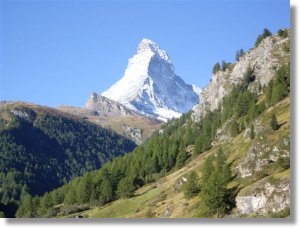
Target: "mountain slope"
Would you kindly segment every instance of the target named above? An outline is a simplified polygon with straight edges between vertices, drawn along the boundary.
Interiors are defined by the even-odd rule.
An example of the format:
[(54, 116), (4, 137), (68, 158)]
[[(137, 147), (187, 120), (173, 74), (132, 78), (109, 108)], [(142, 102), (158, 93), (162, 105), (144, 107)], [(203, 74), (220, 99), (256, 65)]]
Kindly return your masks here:
[(111, 131), (85, 121), (81, 118), (52, 109), (45, 107), (32, 104), (22, 103), (3, 103), (0, 107), (0, 120), (1, 124), (0, 133), (0, 160), (1, 186), (0, 195), (1, 203), (5, 204), (19, 200), (20, 196), (26, 192), (33, 194), (42, 194), (67, 182), (75, 176), (82, 175), (88, 171), (100, 168), (104, 163), (114, 158), (132, 150), (135, 146), (133, 142)]
[(161, 125), (161, 121), (153, 118), (142, 115), (139, 113), (130, 109), (123, 105), (118, 102), (109, 99), (105, 97), (95, 93), (93, 93), (88, 100), (85, 107), (83, 108), (68, 106), (63, 105), (58, 107), (59, 110), (69, 113), (77, 115), (83, 117), (92, 122), (106, 128), (110, 128), (122, 135), (123, 135), (134, 141), (136, 144), (140, 144), (149, 137), (154, 131), (158, 130)]
[[(28, 216), (23, 213), (30, 209), (32, 217), (75, 216), (74, 211), (70, 212), (70, 207), (82, 211), (83, 216), (96, 217), (251, 217), (259, 216), (270, 217), (288, 217), (290, 201), (289, 171), (290, 137), (290, 84), (289, 51), (286, 51), (287, 55), (283, 55), (279, 58), (281, 65), (272, 75), (271, 81), (261, 89), (252, 71), (241, 76), (240, 83), (229, 88), (226, 94), (220, 102), (220, 106), (213, 110), (199, 110), (201, 118), (194, 120), (197, 109), (167, 123), (149, 139), (129, 154), (115, 159), (99, 170), (76, 179), (56, 190), (43, 196), (40, 200), (55, 198), (46, 209), (55, 211), (51, 214), (45, 212), (44, 205), (38, 205), (32, 209), (30, 196), (22, 204), (18, 212), (18, 216)], [(198, 187), (196, 194), (188, 197), (183, 189), (192, 182), (186, 175), (193, 170), (197, 172), (201, 181), (193, 180)], [(219, 196), (211, 198), (211, 194), (216, 194)], [(255, 53), (257, 47), (249, 51)], [(87, 189), (90, 191), (82, 191), (77, 189)], [(57, 200), (56, 194), (61, 196)], [(284, 40), (285, 36), (278, 39)], [(43, 213), (39, 211), (44, 208)], [(287, 41), (281, 44), (286, 45)]]
[(236, 84), (242, 83), (246, 74), (250, 74), (250, 75), (254, 81), (251, 85), (250, 90), (260, 93), (259, 89), (268, 84), (270, 80), (274, 77), (275, 73), (283, 63), (287, 63), (290, 57), (290, 41), (289, 36), (283, 37), (277, 34), (277, 35), (267, 37), (255, 48), (251, 49), (247, 52), (235, 63), (228, 66), (225, 71), (220, 70), (212, 75), (212, 79), (202, 92), (200, 97), (201, 97), (199, 104), (194, 107), (192, 116), (194, 120), (198, 121), (209, 111), (213, 111), (217, 109), (221, 103), (224, 96), (226, 96)]
[[(276, 155), (284, 152), (286, 147), (282, 147), (278, 152), (276, 148), (281, 145), (284, 139), (289, 140), (289, 134), (290, 122), (289, 117), (290, 99), (287, 98), (274, 107), (267, 110), (258, 120), (261, 124), (256, 127), (263, 127), (263, 130), (259, 132), (254, 140), (249, 139), (247, 133), (247, 129), (229, 141), (213, 147), (211, 149), (196, 157), (187, 165), (180, 169), (160, 179), (137, 190), (132, 198), (128, 199), (120, 199), (110, 204), (100, 207), (93, 207), (92, 209), (69, 216), (72, 217), (80, 214), (85, 217), (92, 218), (143, 218), (149, 216), (163, 218), (182, 218), (199, 217), (204, 207), (199, 196), (192, 197), (191, 199), (185, 197), (183, 190), (188, 174), (194, 171), (201, 177), (205, 158), (217, 152), (218, 148), (222, 147), (225, 152), (227, 162), (232, 164), (231, 167), (233, 174), (237, 176), (233, 181), (229, 183), (229, 187), (233, 189), (237, 189), (236, 206), (229, 217), (268, 217), (271, 215), (275, 217), (289, 216), (288, 210), (290, 205), (289, 196), (289, 186), (290, 170), (282, 165), (279, 157), (285, 155)], [(276, 161), (263, 166), (264, 175), (256, 171), (249, 177), (242, 177), (238, 168), (244, 161), (252, 147), (265, 136), (264, 143), (256, 149), (263, 149), (264, 145), (271, 145), (271, 149), (268, 155), (271, 157), (275, 155)], [(279, 113), (278, 119), (281, 126), (279, 130), (274, 132), (269, 126), (270, 115), (272, 112)], [(261, 163), (262, 159), (266, 159), (263, 157), (249, 161), (253, 167)]]
[(199, 98), (197, 94), (194, 91), (192, 86), (187, 84), (178, 76), (174, 72), (174, 67), (166, 52), (160, 48), (157, 44), (152, 41), (144, 38), (139, 45), (137, 53), (129, 61), (128, 66), (123, 77), (116, 83), (107, 90), (102, 93), (102, 95), (112, 100), (117, 101), (129, 108), (137, 111), (145, 115), (152, 116), (165, 121), (174, 117), (178, 117), (183, 113), (188, 111), (198, 102)]

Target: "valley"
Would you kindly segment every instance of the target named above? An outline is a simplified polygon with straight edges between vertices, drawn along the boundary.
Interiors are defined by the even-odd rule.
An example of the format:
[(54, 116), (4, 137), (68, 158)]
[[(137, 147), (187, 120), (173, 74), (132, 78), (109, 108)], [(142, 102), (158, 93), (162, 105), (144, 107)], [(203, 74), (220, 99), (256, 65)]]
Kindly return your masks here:
[[(257, 38), (254, 47), (245, 52), (240, 52), (235, 63), (215, 63), (211, 82), (202, 90), (187, 84), (174, 72), (174, 67), (166, 52), (150, 39), (143, 39), (140, 43), (136, 54), (130, 60), (123, 77), (106, 91), (92, 94), (83, 108), (64, 105), (54, 109), (26, 103), (2, 102), (0, 111), (1, 133), (1, 208), (11, 202), (17, 207), (15, 217), (96, 218), (272, 218), (290, 218), (290, 104), (290, 30), (280, 29), (275, 35), (265, 28)], [(40, 184), (48, 180), (49, 176), (58, 182), (45, 189), (39, 189)], [(10, 173), (16, 171), (22, 174), (20, 179)], [(10, 196), (13, 189), (17, 194)], [(45, 173), (44, 177), (35, 173)]]

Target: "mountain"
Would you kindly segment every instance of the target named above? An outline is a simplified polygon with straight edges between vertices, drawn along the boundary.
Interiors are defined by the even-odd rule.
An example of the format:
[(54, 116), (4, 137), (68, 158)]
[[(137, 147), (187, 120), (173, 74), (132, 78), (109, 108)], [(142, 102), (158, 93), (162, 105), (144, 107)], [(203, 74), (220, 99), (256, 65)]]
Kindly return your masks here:
[[(207, 99), (205, 104), (200, 103), (192, 112), (185, 113), (179, 118), (168, 121), (163, 127), (130, 153), (115, 159), (98, 170), (88, 173), (37, 199), (40, 203), (47, 200), (48, 204), (33, 204), (34, 200), (31, 196), (25, 196), (17, 213), (17, 217), (70, 217), (141, 218), (145, 217), (176, 218), (206, 217), (213, 218), (247, 218), (268, 217), (290, 218), (290, 98), (290, 42), (288, 30), (279, 30), (277, 34), (271, 36), (270, 32), (266, 31), (258, 37), (255, 47), (249, 50), (244, 57), (250, 56), (259, 51), (258, 55), (246, 64), (246, 71), (242, 72), (237, 83), (231, 72), (244, 61), (242, 55), (236, 63), (226, 64), (222, 67), (214, 67), (214, 75), (226, 74), (226, 78), (217, 80), (232, 82), (223, 86), (221, 91), (222, 99), (214, 104), (213, 98), (220, 99), (218, 89), (214, 87), (216, 82), (212, 81), (203, 92)], [(254, 62), (268, 52), (272, 53), (271, 63), (267, 61), (255, 70)], [(266, 70), (266, 83), (262, 85), (263, 76), (257, 73), (261, 68)], [(276, 44), (269, 50), (264, 44), (270, 40)], [(277, 63), (272, 72), (268, 66)], [(211, 90), (210, 96), (205, 91)]]
[(176, 75), (174, 67), (167, 53), (151, 40), (147, 39), (143, 39), (140, 43), (136, 54), (130, 59), (124, 75), (121, 79), (107, 90), (102, 93), (101, 95), (120, 103), (131, 109), (143, 114), (149, 116), (165, 121), (172, 118), (177, 118), (183, 113), (187, 112), (199, 101), (199, 97), (194, 91), (192, 86), (185, 83), (180, 77)]
[(0, 106), (0, 184), (0, 207), (7, 205), (17, 203), (21, 196), (27, 193), (34, 194), (42, 194), (60, 186), (76, 176), (80, 176), (89, 171), (100, 168), (105, 163), (116, 157), (133, 150), (136, 146), (134, 142), (112, 131), (91, 123), (77, 116), (69, 114), (47, 107), (21, 102), (2, 102)]
[(118, 102), (109, 99), (96, 93), (92, 93), (88, 100), (84, 108), (63, 105), (58, 107), (58, 109), (65, 112), (83, 117), (88, 120), (94, 123), (106, 128), (110, 128), (118, 133), (127, 137), (132, 140), (137, 144), (141, 144), (144, 140), (151, 136), (152, 133), (160, 128), (162, 122), (156, 119), (142, 115), (139, 113), (126, 107)]
[(199, 104), (193, 108), (193, 119), (198, 121), (206, 114), (208, 110), (211, 111), (216, 110), (219, 106), (222, 100), (232, 89), (236, 85), (241, 83), (244, 79), (245, 74), (251, 74), (253, 82), (249, 89), (258, 93), (260, 93), (259, 89), (267, 85), (274, 76), (276, 71), (279, 69), (283, 62), (287, 62), (290, 56), (289, 47), (289, 37), (282, 37), (279, 35), (275, 35), (264, 38), (256, 48), (251, 49), (242, 56), (240, 58), (235, 64), (229, 64), (226, 70), (221, 70), (212, 75), (212, 80), (201, 93)]
[(94, 92), (87, 101), (86, 106), (87, 109), (95, 111), (99, 114), (106, 116), (120, 116), (118, 115), (127, 116), (136, 116), (140, 115), (136, 112), (117, 102), (109, 99), (103, 96), (99, 95)]

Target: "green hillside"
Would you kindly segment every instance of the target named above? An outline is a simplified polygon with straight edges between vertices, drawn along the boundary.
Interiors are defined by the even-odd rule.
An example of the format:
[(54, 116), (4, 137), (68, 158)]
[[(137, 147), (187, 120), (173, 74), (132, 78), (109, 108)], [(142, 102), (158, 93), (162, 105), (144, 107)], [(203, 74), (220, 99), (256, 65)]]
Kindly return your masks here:
[[(98, 170), (88, 172), (81, 176), (73, 178), (66, 184), (41, 196), (25, 193), (21, 195), (21, 203), (16, 213), (16, 217), (136, 217), (159, 217), (163, 218), (194, 217), (240, 218), (247, 217), (289, 217), (290, 211), (290, 100), (289, 30), (280, 30), (272, 37), (266, 28), (263, 34), (258, 37), (256, 45), (235, 63), (227, 63), (214, 74), (211, 82), (202, 93), (202, 100), (192, 111), (166, 123), (149, 138), (131, 152), (107, 162)], [(3, 120), (3, 128), (13, 129), (13, 121), (8, 121), (5, 113)], [(63, 137), (55, 136), (60, 143), (72, 136), (67, 135)], [(22, 113), (13, 113), (27, 119), (32, 116)], [(83, 134), (84, 129), (76, 129), (77, 134)], [(74, 141), (69, 141), (65, 145), (73, 145)], [(55, 118), (53, 124), (62, 122)], [(76, 147), (71, 147), (71, 151), (77, 151)], [(90, 136), (85, 135), (85, 140)]]
[[(17, 215), (29, 217), (75, 216), (74, 212), (85, 211), (80, 213), (88, 217), (196, 217), (229, 216), (235, 213), (237, 196), (243, 201), (243, 195), (239, 195), (241, 190), (245, 188), (251, 188), (252, 184), (267, 177), (272, 179), (273, 175), (289, 169), (289, 98), (284, 98), (288, 95), (289, 87), (289, 65), (284, 65), (277, 72), (275, 77), (266, 87), (262, 88), (262, 94), (258, 95), (248, 90), (252, 82), (245, 80), (241, 85), (236, 85), (224, 99), (221, 108), (209, 113), (198, 122), (192, 121), (189, 113), (176, 120), (170, 121), (161, 130), (131, 153), (105, 164), (103, 168), (96, 172), (90, 173), (81, 178), (77, 178), (66, 185), (39, 198), (29, 196), (25, 197)], [(231, 172), (223, 186), (219, 186), (215, 194), (222, 190), (220, 201), (220, 210), (209, 209), (209, 205), (203, 201), (205, 184), (209, 182), (206, 178), (213, 176), (220, 179), (212, 180), (211, 186), (208, 186), (208, 198), (210, 193), (209, 188), (214, 189), (215, 184), (223, 183), (223, 167), (230, 167)], [(184, 196), (182, 188), (186, 181), (185, 175), (193, 170), (197, 172), (201, 181), (196, 183), (200, 188), (200, 197), (196, 194), (191, 200)], [(203, 165), (208, 155), (216, 154), (220, 149), (223, 154), (221, 159), (213, 161), (218, 171), (218, 163), (223, 163), (220, 171), (211, 172), (205, 176), (201, 176), (205, 169)], [(279, 90), (273, 88), (279, 88), (283, 91), (288, 91), (277, 96)], [(273, 116), (276, 120), (276, 126), (270, 123)], [(225, 140), (220, 140), (219, 134), (221, 134)], [(215, 155), (210, 159), (214, 160)], [(245, 75), (246, 79), (250, 75)], [(281, 177), (280, 173), (277, 177)]]
[(24, 194), (29, 193), (35, 195), (39, 195), (58, 187), (67, 182), (76, 176), (80, 176), (89, 171), (100, 168), (104, 163), (114, 158), (132, 150), (135, 146), (133, 142), (113, 132), (74, 116), (66, 114), (56, 110), (40, 106), (23, 103), (13, 103), (0, 105), (0, 153), (0, 193), (1, 207), (4, 211), (7, 205), (13, 208)]
[[(265, 111), (259, 118), (266, 127), (266, 129), (255, 136), (255, 139), (244, 138), (245, 131), (242, 132), (229, 142), (223, 143), (213, 147), (209, 150), (196, 157), (190, 162), (182, 168), (152, 183), (148, 184), (137, 190), (131, 198), (125, 199), (120, 199), (112, 203), (100, 207), (92, 205), (91, 209), (66, 216), (73, 217), (80, 215), (90, 218), (138, 218), (149, 217), (174, 218), (203, 217), (204, 206), (199, 195), (189, 198), (185, 197), (183, 189), (185, 184), (180, 184), (183, 177), (187, 177), (190, 172), (195, 171), (201, 178), (205, 158), (217, 152), (221, 146), (225, 153), (227, 163), (231, 164), (232, 175), (236, 177), (228, 184), (228, 189), (235, 190), (234, 195), (246, 195), (264, 182), (285, 181), (289, 181), (290, 176), (289, 167), (289, 157), (286, 165), (282, 160), (266, 165), (263, 170), (264, 173), (256, 172), (252, 177), (242, 178), (237, 171), (236, 168), (244, 159), (250, 147), (258, 141), (264, 136), (268, 136), (264, 140), (265, 144), (275, 145), (280, 143), (284, 138), (289, 139), (290, 117), (290, 99), (287, 98), (273, 107)], [(281, 127), (275, 131), (269, 127), (270, 114), (274, 112), (279, 114), (278, 120)], [(272, 214), (269, 216), (278, 217), (284, 217), (289, 215), (289, 211), (283, 211), (282, 213)], [(231, 212), (233, 215), (236, 210), (235, 206)], [(249, 217), (260, 215), (253, 214)]]

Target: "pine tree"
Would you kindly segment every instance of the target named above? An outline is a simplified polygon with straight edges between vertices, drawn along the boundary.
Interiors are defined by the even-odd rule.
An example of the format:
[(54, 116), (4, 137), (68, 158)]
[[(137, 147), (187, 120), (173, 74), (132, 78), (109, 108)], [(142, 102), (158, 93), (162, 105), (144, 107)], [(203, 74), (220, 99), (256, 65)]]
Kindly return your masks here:
[(270, 101), (272, 102), (269, 102), (273, 105), (280, 101), (287, 96), (288, 96), (289, 92), (289, 71), (290, 71), (288, 66), (282, 66), (276, 73), (275, 80), (272, 85), (272, 93)]
[[(219, 149), (215, 158), (208, 157), (205, 161), (202, 172), (201, 185), (200, 184), (201, 190), (200, 195), (203, 202), (208, 211), (211, 215), (216, 213), (218, 217), (224, 213), (226, 209), (227, 205), (227, 200), (228, 194), (227, 189), (227, 185), (231, 178), (231, 171), (229, 165), (225, 163), (225, 157), (223, 151)], [(213, 162), (215, 159), (215, 167)]]
[(263, 31), (263, 33), (257, 37), (255, 44), (255, 48), (256, 47), (261, 43), (261, 41), (267, 37), (272, 35), (272, 34), (269, 30), (265, 28)]
[(79, 181), (77, 188), (77, 202), (80, 203), (87, 203), (89, 202), (92, 190), (92, 186), (91, 175), (89, 174), (85, 176), (84, 177), (84, 178)]
[(53, 206), (53, 201), (52, 196), (51, 194), (47, 192), (41, 199), (40, 202), (40, 213), (41, 215), (45, 215), (48, 210)]
[(238, 123), (234, 120), (231, 122), (230, 129), (230, 133), (232, 137), (234, 137), (238, 135), (239, 133), (239, 127)]
[(216, 74), (219, 70), (220, 72), (221, 67), (219, 62), (215, 64), (213, 68), (213, 74)]
[(266, 102), (269, 107), (271, 104), (272, 95), (273, 91), (272, 92), (273, 88), (273, 80), (271, 80), (266, 88)]
[(253, 139), (255, 138), (255, 133), (253, 124), (251, 124), (250, 127), (250, 138)]
[(223, 60), (222, 62), (222, 66), (221, 67), (222, 71), (226, 71), (226, 70), (230, 64), (231, 63), (227, 63), (227, 62)]
[(188, 174), (187, 181), (184, 186), (183, 189), (184, 194), (187, 199), (192, 198), (192, 197), (197, 195), (200, 191), (199, 177), (198, 176), (196, 172), (192, 171), (189, 175)]
[(96, 191), (93, 187), (91, 194), (89, 202), (90, 206), (90, 207), (96, 203), (97, 201), (97, 196)]
[(237, 51), (236, 54), (235, 60), (238, 61), (239, 61), (239, 60), (243, 55), (244, 57), (244, 53), (245, 54), (243, 49), (241, 49)]
[(188, 156), (187, 157), (187, 153), (182, 145), (180, 145), (179, 150), (179, 152), (176, 159), (176, 165), (175, 165), (177, 169), (181, 168), (185, 163), (186, 160)]
[(206, 158), (204, 164), (202, 171), (202, 182), (206, 182), (206, 181), (211, 175), (215, 170), (213, 163), (213, 159), (214, 160), (212, 156), (210, 156)]
[(288, 31), (286, 29), (282, 30), (284, 29), (279, 29), (278, 32), (277, 32), (280, 37), (284, 38), (288, 37)]
[(257, 115), (257, 111), (258, 109), (255, 101), (253, 100), (250, 105), (249, 109), (247, 113), (247, 122), (249, 123), (253, 121), (256, 117)]
[(223, 168), (225, 164), (225, 156), (223, 152), (222, 148), (219, 148), (217, 151), (216, 158), (215, 156), (216, 164), (216, 170), (218, 173), (222, 173), (223, 172)]
[(120, 198), (129, 198), (133, 195), (135, 188), (133, 184), (133, 180), (132, 180), (128, 177), (124, 177), (119, 183), (117, 189), (117, 193)]
[(33, 217), (34, 211), (33, 203), (32, 202), (32, 197), (28, 194), (24, 194), (22, 198), (21, 205), (18, 209), (16, 213), (16, 216), (19, 217), (23, 217), (28, 218)]
[(77, 201), (77, 194), (74, 188), (70, 188), (67, 193), (64, 200), (64, 204), (69, 205), (75, 204)]
[(272, 129), (275, 130), (279, 129), (279, 125), (275, 114), (273, 112), (270, 123)]
[(111, 184), (108, 179), (104, 179), (101, 184), (100, 187), (100, 193), (99, 198), (100, 202), (104, 204), (111, 201), (113, 198), (113, 191), (111, 185)]

